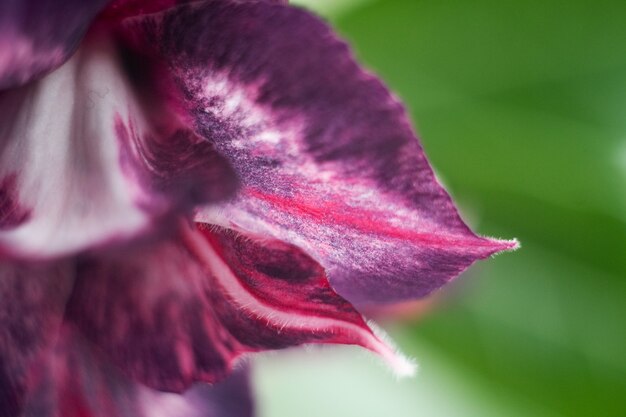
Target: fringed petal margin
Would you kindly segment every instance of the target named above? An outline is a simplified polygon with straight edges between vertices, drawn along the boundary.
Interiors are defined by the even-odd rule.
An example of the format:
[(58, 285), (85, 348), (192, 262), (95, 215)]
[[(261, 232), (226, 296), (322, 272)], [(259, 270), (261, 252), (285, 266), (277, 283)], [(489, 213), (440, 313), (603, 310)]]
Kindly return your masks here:
[(197, 2), (158, 13), (125, 20), (119, 34), (145, 59), (151, 61), (153, 87), (169, 102), (181, 121), (210, 143), (235, 167), (243, 185), (237, 197), (222, 206), (199, 210), (196, 220), (231, 227), (297, 244), (325, 268), (332, 285), (340, 294), (358, 306), (384, 304), (422, 297), (445, 284), (479, 259), (517, 247), (517, 242), (495, 240), (476, 236), (461, 219), (448, 194), (438, 182), (409, 123), (404, 108), (377, 79), (357, 66), (346, 44), (339, 40), (326, 24), (302, 10), (283, 5), (225, 0)]

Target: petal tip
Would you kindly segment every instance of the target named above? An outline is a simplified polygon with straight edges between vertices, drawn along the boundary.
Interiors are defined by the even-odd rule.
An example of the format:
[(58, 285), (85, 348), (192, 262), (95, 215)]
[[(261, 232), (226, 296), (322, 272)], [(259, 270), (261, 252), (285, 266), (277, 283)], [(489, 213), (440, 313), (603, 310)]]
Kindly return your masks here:
[(387, 362), (391, 368), (394, 374), (397, 379), (402, 379), (414, 377), (417, 373), (418, 367), (417, 363), (413, 359), (409, 358), (398, 352), (394, 352), (394, 354), (392, 358), (387, 359)]
[(494, 245), (495, 249), (494, 255), (504, 252), (512, 252), (517, 250), (521, 248), (521, 243), (515, 238), (508, 240), (490, 239)]
[(418, 369), (418, 365), (413, 359), (406, 356), (394, 345), (390, 338), (385, 332), (372, 322), (368, 320), (368, 324), (374, 335), (374, 340), (369, 343), (366, 347), (380, 356), (397, 379), (409, 378), (416, 375)]
[(516, 238), (510, 239), (501, 239), (483, 236), (479, 237), (482, 242), (480, 246), (483, 250), (483, 252), (479, 259), (483, 259), (489, 257), (493, 257), (502, 253), (511, 252), (515, 251), (521, 248), (521, 244)]

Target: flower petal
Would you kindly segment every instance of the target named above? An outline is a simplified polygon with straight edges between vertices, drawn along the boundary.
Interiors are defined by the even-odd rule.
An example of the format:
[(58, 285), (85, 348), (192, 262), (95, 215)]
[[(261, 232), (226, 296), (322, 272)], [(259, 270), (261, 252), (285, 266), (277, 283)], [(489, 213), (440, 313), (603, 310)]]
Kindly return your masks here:
[(156, 80), (164, 95), (179, 97), (178, 116), (210, 142), (234, 165), (242, 181), (242, 191), (236, 199), (215, 210), (201, 210), (196, 219), (274, 237), (300, 246), (325, 267), (331, 282), (341, 295), (359, 305), (395, 302), (430, 294), (477, 260), (517, 246), (517, 242), (493, 240), (476, 236), (462, 221), (449, 196), (437, 181), (401, 105), (378, 80), (358, 67), (346, 45), (333, 34), (326, 24), (306, 12), (283, 5), (229, 1), (203, 1), (157, 14), (126, 20), (123, 31), (138, 51), (150, 51), (172, 75), (170, 81)]
[(71, 266), (65, 263), (50, 265), (31, 265), (0, 263), (0, 417), (13, 417), (21, 415), (29, 390), (34, 386), (38, 377), (38, 366), (46, 353), (54, 344), (61, 324), (65, 302), (70, 292), (73, 277)]
[[(102, 14), (100, 19), (112, 21), (137, 16), (154, 13), (180, 5), (198, 0), (112, 0)], [(287, 3), (289, 0), (244, 0), (247, 1), (264, 1), (278, 3)]]
[(80, 267), (74, 291), (67, 308), (67, 317), (89, 340), (97, 345), (130, 377), (156, 389), (182, 393), (193, 381), (213, 382), (222, 379), (232, 368), (235, 360), (244, 353), (283, 348), (308, 343), (328, 343), (359, 344), (382, 355), (400, 372), (411, 372), (411, 366), (374, 335), (354, 308), (331, 289), (320, 266), (294, 246), (271, 240), (257, 241), (237, 233), (216, 227), (193, 230), (186, 227), (180, 238), (118, 257), (84, 259)]
[(68, 59), (74, 51), (96, 14), (105, 6), (108, 0), (3, 0), (0, 4), (0, 90), (24, 84), (32, 79), (56, 68)]
[(92, 40), (59, 69), (40, 80), (0, 94), (0, 255), (12, 257), (43, 258), (58, 256), (129, 238), (167, 224), (164, 219), (171, 214), (187, 211), (198, 204), (223, 199), (236, 190), (236, 177), (228, 164), (215, 152), (210, 144), (169, 118), (157, 105), (146, 106), (136, 95), (125, 76), (113, 47), (104, 41)]
[[(49, 354), (41, 367), (41, 377), (38, 384), (30, 394), (24, 412), (23, 417), (252, 417), (253, 408), (247, 369), (240, 369), (223, 382), (212, 386), (204, 385), (196, 385), (183, 395), (165, 393), (149, 389), (126, 378), (114, 367), (109, 364), (70, 326), (65, 326), (55, 347)], [(19, 414), (10, 414), (14, 417)]]

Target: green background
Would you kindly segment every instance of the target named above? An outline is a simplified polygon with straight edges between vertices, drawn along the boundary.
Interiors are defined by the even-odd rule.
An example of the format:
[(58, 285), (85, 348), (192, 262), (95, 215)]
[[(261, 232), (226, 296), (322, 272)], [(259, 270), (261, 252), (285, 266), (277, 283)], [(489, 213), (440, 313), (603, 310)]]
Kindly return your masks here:
[(373, 356), (350, 347), (316, 348), (264, 355), (257, 363), (255, 376), (262, 417), (352, 416), (367, 417), (435, 416), (439, 417), (538, 416), (626, 416), (626, 1), (484, 1), (407, 0), (333, 1), (298, 1), (330, 20), (341, 35), (350, 41), (363, 64), (380, 75), (407, 105), (431, 162), (461, 207), (466, 219), (482, 234), (521, 240), (523, 249), (478, 264), (440, 294), (434, 307), (414, 320), (386, 327), (401, 349), (421, 365), (417, 378), (397, 381)]

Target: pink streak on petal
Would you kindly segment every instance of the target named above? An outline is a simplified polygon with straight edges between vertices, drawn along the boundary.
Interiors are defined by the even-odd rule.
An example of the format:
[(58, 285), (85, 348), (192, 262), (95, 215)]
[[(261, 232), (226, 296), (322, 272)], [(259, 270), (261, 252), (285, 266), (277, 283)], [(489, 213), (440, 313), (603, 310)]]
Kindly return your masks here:
[(266, 201), (277, 209), (296, 216), (309, 218), (318, 223), (330, 225), (338, 225), (367, 234), (412, 242), (416, 244), (437, 248), (452, 249), (457, 247), (472, 250), (485, 250), (495, 252), (515, 249), (518, 244), (514, 241), (502, 241), (476, 238), (475, 236), (449, 235), (444, 231), (439, 230), (431, 233), (421, 233), (411, 230), (393, 226), (385, 220), (389, 215), (388, 213), (372, 210), (354, 208), (346, 205), (340, 196), (323, 201), (306, 199), (306, 197), (298, 198), (289, 198), (265, 193), (253, 188), (248, 188), (245, 193), (253, 198), (257, 198)]

